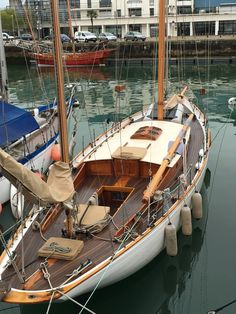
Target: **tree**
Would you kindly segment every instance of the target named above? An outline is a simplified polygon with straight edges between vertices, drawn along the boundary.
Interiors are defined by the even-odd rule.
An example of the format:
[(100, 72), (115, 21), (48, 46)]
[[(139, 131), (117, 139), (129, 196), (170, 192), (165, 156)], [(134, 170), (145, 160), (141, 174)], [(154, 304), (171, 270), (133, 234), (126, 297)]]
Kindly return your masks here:
[(97, 18), (98, 16), (98, 14), (96, 10), (89, 10), (87, 13), (87, 17), (89, 17), (91, 22), (92, 30), (93, 33), (93, 22), (94, 18)]
[(23, 27), (24, 25), (24, 21), (21, 15), (17, 13), (16, 12), (14, 9), (6, 9), (0, 11), (2, 23), (2, 27), (3, 31), (8, 32), (14, 34), (16, 30)]

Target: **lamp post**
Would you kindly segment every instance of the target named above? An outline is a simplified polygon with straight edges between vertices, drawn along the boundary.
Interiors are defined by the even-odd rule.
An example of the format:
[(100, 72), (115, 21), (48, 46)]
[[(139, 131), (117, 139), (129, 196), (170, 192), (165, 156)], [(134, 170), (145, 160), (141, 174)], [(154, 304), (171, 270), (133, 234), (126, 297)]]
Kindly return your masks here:
[(11, 15), (12, 28), (12, 32), (13, 36), (15, 36), (14, 25), (14, 17), (15, 16)]

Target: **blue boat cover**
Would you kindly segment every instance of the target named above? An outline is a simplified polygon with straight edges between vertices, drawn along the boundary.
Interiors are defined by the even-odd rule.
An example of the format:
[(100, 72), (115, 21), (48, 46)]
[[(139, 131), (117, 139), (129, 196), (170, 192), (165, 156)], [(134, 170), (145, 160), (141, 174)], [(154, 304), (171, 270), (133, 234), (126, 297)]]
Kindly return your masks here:
[(15, 106), (3, 101), (0, 101), (0, 146), (2, 148), (19, 139), (23, 136), (39, 128), (38, 124), (31, 113), (25, 110)]

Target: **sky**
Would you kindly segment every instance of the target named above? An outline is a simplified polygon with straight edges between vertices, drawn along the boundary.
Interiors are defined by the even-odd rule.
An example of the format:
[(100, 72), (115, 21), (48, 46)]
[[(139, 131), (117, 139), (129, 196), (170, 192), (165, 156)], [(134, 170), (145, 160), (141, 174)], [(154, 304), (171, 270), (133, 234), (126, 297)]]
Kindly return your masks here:
[(7, 0), (0, 0), (0, 8), (4, 8), (8, 6), (9, 6), (9, 1)]

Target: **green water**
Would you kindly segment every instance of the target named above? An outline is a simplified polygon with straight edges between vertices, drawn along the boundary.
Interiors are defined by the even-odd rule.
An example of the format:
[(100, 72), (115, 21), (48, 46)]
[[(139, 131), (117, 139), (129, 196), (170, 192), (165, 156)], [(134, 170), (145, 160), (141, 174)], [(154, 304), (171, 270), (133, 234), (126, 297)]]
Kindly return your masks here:
[[(236, 230), (236, 208), (235, 204), (236, 188), (235, 182), (236, 178), (236, 146), (235, 142), (236, 128), (236, 112), (231, 112), (228, 107), (227, 102), (230, 97), (236, 96), (236, 65), (220, 64), (209, 67), (188, 65), (180, 70), (178, 66), (173, 66), (169, 69), (170, 73), (169, 79), (175, 87), (180, 87), (179, 79), (190, 85), (200, 107), (207, 112), (213, 140), (208, 168), (202, 192), (204, 204), (204, 218), (200, 221), (194, 221), (194, 229), (192, 237), (184, 237), (179, 232), (179, 253), (177, 257), (173, 258), (168, 257), (164, 252), (143, 269), (129, 278), (109, 287), (96, 290), (93, 295), (88, 294), (77, 299), (80, 303), (84, 303), (92, 296), (87, 305), (90, 309), (99, 314), (167, 314), (171, 313), (182, 314), (203, 314), (210, 310), (219, 308), (236, 298), (236, 252), (235, 248)], [(82, 137), (85, 143), (90, 141), (97, 134), (106, 128), (108, 117), (112, 122), (116, 119), (114, 112), (119, 111), (119, 117), (123, 117), (142, 108), (142, 105), (152, 102), (156, 93), (156, 85), (151, 68), (147, 67), (127, 65), (118, 69), (105, 67), (92, 72), (92, 69), (71, 71), (64, 74), (67, 82), (79, 81), (82, 87), (77, 96), (81, 105), (75, 112), (72, 122), (78, 122), (77, 142), (75, 147), (74, 154), (82, 147)], [(27, 70), (22, 66), (9, 67), (10, 97), (13, 102), (25, 107), (30, 107), (43, 101), (52, 100), (55, 95), (55, 84), (52, 71), (44, 71), (39, 81), (37, 70), (31, 67)], [(70, 301), (65, 303), (52, 305), (49, 313), (80, 313), (80, 308)], [(19, 309), (6, 310), (2, 313), (46, 313), (48, 304), (43, 305), (23, 306)], [(12, 224), (8, 211), (3, 211), (0, 222), (4, 230)], [(126, 89), (117, 99), (114, 87), (118, 84), (126, 84)], [(223, 309), (220, 313), (236, 313), (236, 303)], [(202, 88), (206, 89), (206, 95), (199, 94)]]

